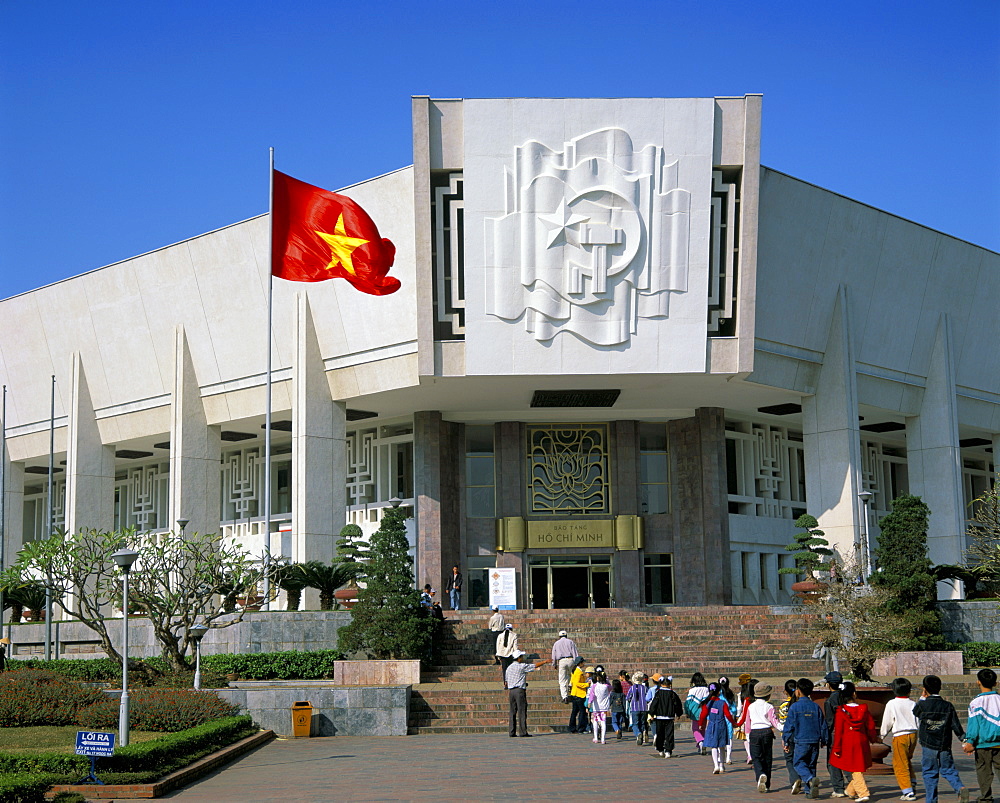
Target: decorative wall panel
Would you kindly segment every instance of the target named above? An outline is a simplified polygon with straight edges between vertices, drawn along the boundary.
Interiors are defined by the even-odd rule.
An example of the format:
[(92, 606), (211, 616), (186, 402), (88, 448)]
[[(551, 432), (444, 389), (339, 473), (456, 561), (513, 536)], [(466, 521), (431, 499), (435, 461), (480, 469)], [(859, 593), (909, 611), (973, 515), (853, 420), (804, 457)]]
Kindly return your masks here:
[(532, 513), (555, 514), (578, 513), (600, 514), (610, 512), (610, 490), (608, 478), (608, 434), (606, 424), (590, 425), (528, 425), (528, 465), (530, 509)]

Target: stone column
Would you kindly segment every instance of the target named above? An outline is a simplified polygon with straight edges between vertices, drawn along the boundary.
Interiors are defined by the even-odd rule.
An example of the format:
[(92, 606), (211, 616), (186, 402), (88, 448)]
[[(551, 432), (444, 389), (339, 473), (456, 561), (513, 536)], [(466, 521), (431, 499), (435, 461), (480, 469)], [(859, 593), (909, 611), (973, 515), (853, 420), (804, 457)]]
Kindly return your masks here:
[[(610, 422), (613, 435), (614, 457), (612, 461), (612, 497), (614, 515), (639, 515), (640, 508), (639, 423), (635, 420)], [(634, 608), (644, 605), (643, 570), (643, 550), (626, 550), (616, 552), (613, 558), (614, 584), (614, 598), (616, 606)]]
[[(497, 422), (494, 428), (497, 517), (524, 517), (527, 512), (525, 498), (525, 469), (524, 428), (521, 422)], [(519, 605), (523, 608), (528, 608), (528, 595), (529, 579), (527, 569), (526, 553), (505, 553), (497, 555), (497, 566), (503, 568), (514, 568), (519, 579), (518, 585), (520, 596)]]
[[(910, 492), (922, 498), (931, 510), (928, 532), (928, 552), (930, 560), (936, 564), (957, 564), (963, 562), (965, 546), (965, 514), (961, 455), (958, 433), (957, 405), (948, 316), (943, 314), (939, 319), (918, 416), (906, 417), (907, 463)], [(938, 583), (939, 598), (960, 599), (965, 597), (961, 582)]]
[(170, 497), (168, 526), (174, 533), (178, 531), (177, 520), (182, 519), (189, 520), (184, 532), (217, 533), (220, 527), (221, 459), (220, 427), (208, 424), (200, 389), (183, 326), (177, 325), (174, 336), (174, 381), (171, 408), (169, 478)]
[(414, 490), (416, 501), (417, 550), (418, 559), (417, 580), (419, 586), (429, 583), (438, 593), (444, 607), (442, 585), (452, 565), (462, 566), (459, 485), (458, 467), (465, 451), (458, 442), (458, 427), (444, 421), (439, 411), (421, 411), (414, 414)]
[(732, 601), (732, 574), (730, 566), (730, 548), (725, 456), (725, 428), (724, 411), (720, 408), (698, 408), (694, 418), (672, 421), (668, 425), (674, 490), (675, 560), (677, 603), (683, 605), (729, 605)]
[(861, 524), (860, 503), (858, 499), (861, 457), (856, 378), (846, 287), (841, 286), (836, 297), (823, 363), (818, 372), (814, 394), (802, 398), (803, 439), (806, 468), (806, 487), (807, 509), (818, 521), (832, 547), (843, 557), (856, 558)]
[(292, 533), (293, 537), (292, 560), (298, 562), (317, 560), (327, 563), (334, 557), (336, 537), (346, 522), (346, 405), (332, 400), (306, 291), (297, 295), (295, 349), (292, 368), (293, 399), (292, 403), (293, 495)]
[(105, 446), (102, 441), (80, 354), (74, 352), (72, 360), (72, 381), (67, 440), (66, 503), (66, 528), (68, 532), (78, 532), (81, 528), (107, 530), (114, 528), (114, 500), (115, 454), (114, 446)]

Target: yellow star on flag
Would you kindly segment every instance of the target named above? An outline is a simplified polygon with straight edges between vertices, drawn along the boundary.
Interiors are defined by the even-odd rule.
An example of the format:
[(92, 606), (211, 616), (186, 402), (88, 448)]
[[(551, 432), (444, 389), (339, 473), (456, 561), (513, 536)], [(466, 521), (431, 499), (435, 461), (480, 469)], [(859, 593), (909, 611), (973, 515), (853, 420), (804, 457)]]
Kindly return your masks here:
[(356, 275), (352, 258), (352, 254), (355, 249), (370, 241), (366, 239), (348, 236), (344, 224), (343, 213), (339, 217), (333, 234), (319, 231), (314, 232), (330, 246), (332, 260), (326, 267), (327, 270), (332, 270), (339, 264), (352, 275)]

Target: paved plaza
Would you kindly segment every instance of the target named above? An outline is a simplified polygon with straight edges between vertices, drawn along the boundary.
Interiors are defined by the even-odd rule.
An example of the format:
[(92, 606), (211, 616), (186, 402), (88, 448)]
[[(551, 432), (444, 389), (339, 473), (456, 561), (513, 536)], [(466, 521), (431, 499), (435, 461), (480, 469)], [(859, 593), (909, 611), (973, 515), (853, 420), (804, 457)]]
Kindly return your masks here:
[[(433, 800), (543, 800), (552, 799), (758, 801), (777, 798), (805, 803), (803, 796), (791, 797), (779, 746), (775, 748), (774, 788), (766, 795), (758, 794), (740, 742), (734, 747), (733, 763), (722, 776), (712, 775), (710, 757), (695, 755), (690, 729), (682, 725), (674, 758), (663, 760), (649, 747), (638, 747), (632, 739), (595, 746), (589, 736), (548, 733), (526, 739), (497, 735), (451, 735), (371, 738), (337, 737), (274, 741), (204, 779), (168, 796), (189, 803), (235, 803), (245, 801), (324, 801), (343, 798), (359, 801)], [(891, 774), (867, 776), (873, 801), (897, 800), (900, 794)], [(964, 782), (975, 788), (973, 761), (958, 751), (955, 758)], [(829, 799), (828, 775), (821, 761), (822, 799)], [(945, 803), (958, 799), (945, 783), (941, 800)]]

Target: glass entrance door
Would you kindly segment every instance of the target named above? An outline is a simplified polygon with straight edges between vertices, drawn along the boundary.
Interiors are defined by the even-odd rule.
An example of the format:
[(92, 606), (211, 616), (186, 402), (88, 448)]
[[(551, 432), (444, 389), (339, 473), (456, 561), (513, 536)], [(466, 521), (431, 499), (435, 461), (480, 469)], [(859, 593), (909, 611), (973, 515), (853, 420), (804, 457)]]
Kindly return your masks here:
[(610, 555), (592, 556), (533, 557), (530, 561), (531, 600), (534, 609), (604, 608), (611, 606), (612, 593)]

